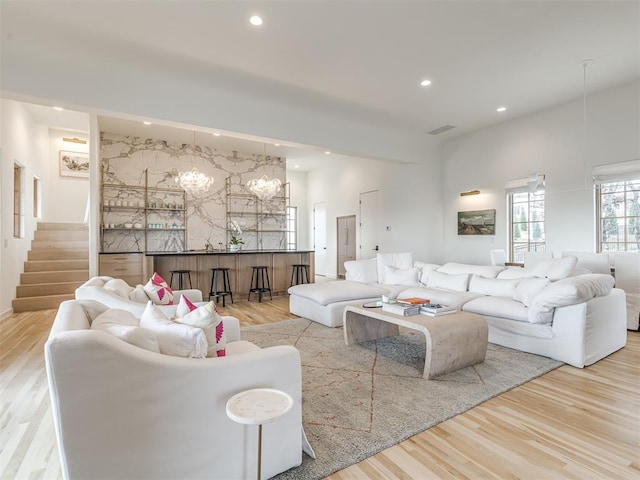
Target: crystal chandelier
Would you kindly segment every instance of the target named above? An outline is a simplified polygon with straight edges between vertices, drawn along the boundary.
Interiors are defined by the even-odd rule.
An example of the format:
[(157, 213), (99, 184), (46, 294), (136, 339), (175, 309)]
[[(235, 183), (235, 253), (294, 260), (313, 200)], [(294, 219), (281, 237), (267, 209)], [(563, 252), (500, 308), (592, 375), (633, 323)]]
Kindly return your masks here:
[[(276, 178), (270, 179), (266, 174), (257, 179), (253, 179), (247, 182), (246, 185), (250, 192), (254, 194), (262, 201), (268, 200), (275, 196), (281, 189), (282, 184), (280, 180)], [(264, 144), (264, 157), (266, 161), (266, 144)]]
[[(201, 172), (193, 165), (192, 169), (188, 171), (179, 172), (175, 179), (175, 180), (184, 190), (192, 195), (198, 195), (207, 192), (214, 182), (214, 177), (209, 177), (205, 174)], [(195, 153), (196, 145), (196, 133), (194, 130), (194, 139), (193, 148)], [(192, 155), (192, 164), (195, 162), (194, 155)]]

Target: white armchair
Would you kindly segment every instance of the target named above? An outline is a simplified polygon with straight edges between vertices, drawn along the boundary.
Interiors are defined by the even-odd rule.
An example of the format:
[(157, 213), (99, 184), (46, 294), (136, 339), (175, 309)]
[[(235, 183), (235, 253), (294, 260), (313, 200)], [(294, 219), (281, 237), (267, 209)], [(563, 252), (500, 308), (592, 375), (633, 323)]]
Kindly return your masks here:
[[(126, 310), (132, 313), (138, 318), (140, 318), (146, 307), (148, 299), (141, 302), (133, 300), (113, 290), (105, 288), (105, 284), (115, 278), (108, 276), (97, 276), (90, 279), (75, 290), (75, 299), (93, 300), (101, 303), (110, 308), (114, 308)], [(174, 290), (174, 305), (162, 306), (158, 307), (169, 317), (173, 316), (180, 296), (185, 295), (191, 302), (196, 303), (203, 301), (202, 291), (195, 289), (189, 289), (185, 290)]]
[(91, 321), (108, 308), (94, 301), (72, 300), (61, 303), (45, 347), (45, 357), (56, 435), (64, 478), (191, 479), (209, 478), (214, 479), (248, 478), (255, 474), (257, 467), (257, 431), (255, 426), (241, 425), (230, 420), (224, 411), (227, 400), (235, 394), (247, 389), (264, 387), (282, 390), (294, 398), (294, 408), (282, 418), (263, 427), (263, 455), (262, 470), (265, 478), (299, 465), (302, 459), (301, 367), (299, 351), (291, 346), (279, 346), (262, 349), (237, 337), (227, 343), (227, 357), (196, 359), (173, 357), (147, 351), (124, 342), (104, 332), (90, 329)]

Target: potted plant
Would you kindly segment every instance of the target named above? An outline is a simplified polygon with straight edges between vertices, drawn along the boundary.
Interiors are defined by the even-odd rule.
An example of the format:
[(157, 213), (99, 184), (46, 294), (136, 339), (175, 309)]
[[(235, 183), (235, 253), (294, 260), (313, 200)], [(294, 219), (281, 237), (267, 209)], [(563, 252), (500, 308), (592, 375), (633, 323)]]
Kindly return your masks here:
[(241, 249), (241, 245), (245, 243), (240, 239), (234, 235), (234, 236), (231, 237), (230, 244), (230, 251), (232, 252), (236, 252)]

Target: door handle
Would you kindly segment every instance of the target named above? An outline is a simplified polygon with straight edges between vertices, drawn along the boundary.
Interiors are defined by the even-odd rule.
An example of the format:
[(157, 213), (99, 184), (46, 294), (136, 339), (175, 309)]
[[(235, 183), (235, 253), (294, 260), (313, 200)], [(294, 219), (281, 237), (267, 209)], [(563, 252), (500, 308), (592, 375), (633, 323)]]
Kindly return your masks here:
[(379, 247), (377, 244), (374, 249), (373, 247), (374, 252), (375, 251), (379, 251)]

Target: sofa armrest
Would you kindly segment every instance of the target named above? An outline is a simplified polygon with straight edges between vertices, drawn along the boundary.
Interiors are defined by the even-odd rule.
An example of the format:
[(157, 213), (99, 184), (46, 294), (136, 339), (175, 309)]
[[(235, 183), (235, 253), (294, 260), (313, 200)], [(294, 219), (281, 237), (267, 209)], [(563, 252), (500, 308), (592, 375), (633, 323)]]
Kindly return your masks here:
[(222, 316), (224, 328), (225, 335), (228, 342), (237, 341), (241, 340), (240, 326), (239, 321), (237, 318), (230, 316)]
[(174, 298), (174, 302), (176, 305), (179, 301), (181, 296), (185, 296), (189, 300), (194, 303), (197, 302), (203, 302), (203, 295), (201, 290), (195, 289), (187, 289), (183, 290), (173, 290)]

